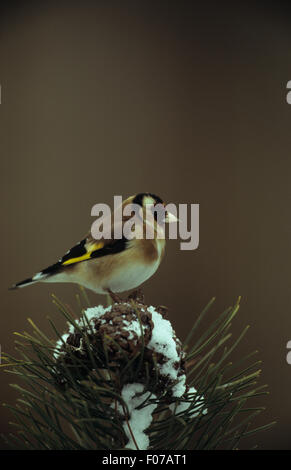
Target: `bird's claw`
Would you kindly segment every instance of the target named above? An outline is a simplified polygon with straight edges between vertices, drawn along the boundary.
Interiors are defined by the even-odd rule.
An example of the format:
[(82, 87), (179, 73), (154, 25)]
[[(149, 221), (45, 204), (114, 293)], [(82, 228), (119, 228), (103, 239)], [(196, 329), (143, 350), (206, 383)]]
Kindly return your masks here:
[(122, 303), (122, 300), (117, 294), (113, 292), (109, 289), (107, 289), (107, 291), (111, 298), (114, 304), (115, 303)]

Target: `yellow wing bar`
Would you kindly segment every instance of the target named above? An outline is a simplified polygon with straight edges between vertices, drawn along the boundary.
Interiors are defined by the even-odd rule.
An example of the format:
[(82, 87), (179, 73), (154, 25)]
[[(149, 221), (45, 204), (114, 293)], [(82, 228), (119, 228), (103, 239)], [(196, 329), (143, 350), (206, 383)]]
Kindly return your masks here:
[(100, 249), (103, 248), (104, 244), (103, 242), (98, 242), (100, 243), (97, 243), (90, 245), (90, 250), (86, 253), (82, 255), (77, 257), (73, 257), (68, 259), (61, 264), (64, 266), (80, 262), (86, 260), (90, 259), (91, 257), (92, 252), (96, 252), (95, 251)]

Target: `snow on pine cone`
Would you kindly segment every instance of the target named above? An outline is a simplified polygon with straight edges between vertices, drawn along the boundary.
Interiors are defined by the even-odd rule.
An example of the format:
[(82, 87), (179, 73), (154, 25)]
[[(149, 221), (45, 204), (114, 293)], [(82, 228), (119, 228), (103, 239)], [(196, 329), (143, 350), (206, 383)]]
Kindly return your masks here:
[[(139, 290), (125, 300), (107, 307), (99, 306), (86, 309), (81, 319), (75, 322), (75, 326), (69, 323), (69, 331), (57, 342), (55, 353), (57, 377), (65, 377), (63, 366), (70, 366), (70, 374), (77, 373), (79, 379), (85, 376), (96, 367), (101, 370), (107, 369), (125, 385), (133, 381), (144, 384), (157, 395), (164, 395), (166, 387), (172, 397), (180, 397), (186, 392), (185, 355), (181, 343), (166, 316), (166, 307), (146, 306)], [(65, 380), (59, 380), (60, 384), (65, 382)]]

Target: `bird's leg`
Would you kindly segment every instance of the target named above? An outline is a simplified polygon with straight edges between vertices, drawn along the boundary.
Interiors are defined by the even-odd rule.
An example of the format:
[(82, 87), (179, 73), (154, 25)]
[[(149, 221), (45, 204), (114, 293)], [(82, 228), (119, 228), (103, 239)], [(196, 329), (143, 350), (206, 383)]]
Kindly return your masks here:
[(106, 290), (110, 296), (114, 303), (121, 303), (122, 301), (122, 299), (115, 293), (113, 293), (109, 288), (107, 289)]

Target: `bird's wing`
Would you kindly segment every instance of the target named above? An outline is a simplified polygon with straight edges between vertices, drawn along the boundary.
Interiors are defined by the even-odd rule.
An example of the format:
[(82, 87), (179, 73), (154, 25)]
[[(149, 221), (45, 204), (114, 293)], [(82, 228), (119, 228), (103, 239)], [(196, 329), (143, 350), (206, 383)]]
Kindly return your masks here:
[[(41, 274), (46, 275), (52, 275), (66, 268), (81, 262), (96, 258), (100, 258), (107, 255), (119, 253), (129, 247), (129, 242), (123, 235), (122, 229), (123, 225), (122, 220), (115, 225), (111, 224), (110, 217), (104, 223), (104, 229), (102, 233), (106, 235), (107, 238), (102, 238), (98, 241), (92, 236), (91, 232), (82, 240), (74, 246), (56, 263), (41, 271)], [(114, 238), (116, 229), (119, 229), (121, 238)]]
[(91, 238), (85, 238), (73, 247), (56, 263), (52, 265), (41, 271), (38, 275), (43, 276), (50, 276), (56, 274), (62, 270), (68, 267), (84, 261), (87, 261), (91, 259), (98, 258), (108, 255), (118, 253), (124, 250), (127, 246), (128, 240), (124, 238), (115, 240), (105, 240), (99, 241), (95, 240)]
[(78, 263), (92, 259), (101, 257), (112, 254), (119, 253), (127, 248), (128, 241), (126, 238), (118, 239), (95, 240), (89, 235), (69, 250), (63, 257), (58, 260), (58, 262), (49, 266), (43, 270), (37, 273), (32, 277), (18, 283), (12, 286), (13, 289), (34, 283), (45, 279), (61, 272), (65, 269)]
[(96, 240), (89, 236), (88, 236), (69, 250), (59, 261), (60, 266), (65, 267), (77, 263), (95, 258), (99, 258), (108, 255), (118, 253), (124, 250), (126, 247), (127, 240), (124, 237), (116, 240), (112, 239), (104, 240)]

